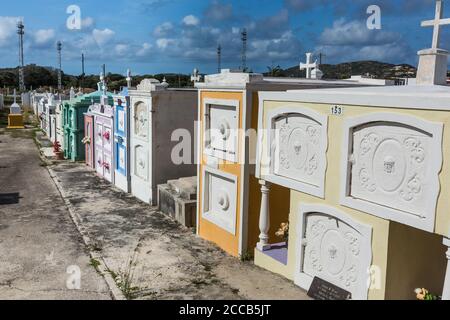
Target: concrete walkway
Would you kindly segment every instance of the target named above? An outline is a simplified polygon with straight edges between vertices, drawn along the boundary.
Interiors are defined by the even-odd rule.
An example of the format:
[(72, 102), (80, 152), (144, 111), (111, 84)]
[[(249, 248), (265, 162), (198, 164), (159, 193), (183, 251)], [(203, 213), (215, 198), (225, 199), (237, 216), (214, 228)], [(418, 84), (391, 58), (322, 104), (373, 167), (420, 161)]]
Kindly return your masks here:
[(244, 263), (226, 254), (213, 245), (195, 236), (192, 230), (182, 227), (164, 215), (133, 197), (117, 190), (97, 176), (83, 164), (62, 162), (49, 168), (76, 218), (79, 228), (89, 242), (90, 249), (102, 257), (98, 260), (113, 278), (127, 298), (140, 299), (261, 299), (265, 300), (284, 299), (307, 299), (305, 292), (297, 287), (290, 281), (259, 268), (248, 262)]
[[(0, 128), (0, 299), (44, 299), (48, 300), (61, 299), (110, 299), (109, 291), (104, 279), (92, 266), (88, 252), (78, 231), (70, 218), (69, 213), (45, 166), (41, 161), (33, 139), (34, 133), (33, 129), (10, 131)], [(76, 281), (68, 287), (66, 283), (72, 276), (66, 272), (70, 265), (75, 272), (78, 267), (81, 272), (81, 289), (76, 291)]]

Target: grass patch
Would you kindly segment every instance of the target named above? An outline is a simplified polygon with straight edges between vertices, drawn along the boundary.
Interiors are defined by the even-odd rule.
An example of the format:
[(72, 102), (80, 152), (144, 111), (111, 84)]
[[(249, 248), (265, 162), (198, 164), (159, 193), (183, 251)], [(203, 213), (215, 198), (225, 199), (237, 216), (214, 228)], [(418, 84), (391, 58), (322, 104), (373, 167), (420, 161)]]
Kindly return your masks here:
[(254, 257), (252, 253), (250, 252), (246, 252), (242, 253), (239, 257), (241, 262), (248, 262), (253, 261)]
[(118, 287), (120, 289), (127, 300), (131, 300), (137, 297), (137, 293), (141, 291), (139, 287), (134, 284), (135, 280), (135, 274), (137, 263), (137, 256), (138, 250), (137, 252), (137, 248), (133, 253), (128, 260), (126, 265), (124, 269), (120, 269), (117, 273), (111, 270), (108, 270)]
[(99, 267), (101, 264), (101, 262), (96, 259), (92, 258), (91, 257), (89, 264), (90, 266), (94, 267), (97, 272), (100, 272)]

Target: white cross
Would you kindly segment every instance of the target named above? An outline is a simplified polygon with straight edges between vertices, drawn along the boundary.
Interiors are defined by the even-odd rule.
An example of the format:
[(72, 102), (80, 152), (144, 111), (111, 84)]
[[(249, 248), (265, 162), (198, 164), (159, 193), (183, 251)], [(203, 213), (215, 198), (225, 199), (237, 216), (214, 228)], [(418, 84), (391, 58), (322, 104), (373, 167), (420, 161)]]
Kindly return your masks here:
[(311, 79), (311, 73), (312, 69), (317, 68), (317, 59), (313, 64), (312, 59), (312, 53), (306, 53), (306, 63), (300, 63), (300, 70), (305, 70), (306, 68), (306, 77), (307, 79)]
[(129, 68), (127, 71), (127, 77), (126, 79), (127, 83), (127, 87), (130, 88), (131, 88), (131, 83), (132, 79), (131, 76), (131, 72)]
[(16, 104), (16, 89), (14, 89), (14, 104)]
[(200, 81), (201, 80), (201, 76), (199, 75), (199, 71), (196, 69), (194, 69), (193, 74), (191, 77), (191, 81), (195, 83)]
[(450, 19), (442, 19), (443, 15), (443, 11), (444, 7), (443, 0), (437, 0), (436, 3), (436, 8), (435, 19), (433, 20), (425, 21), (421, 23), (422, 28), (423, 27), (434, 27), (433, 36), (432, 48), (436, 50), (439, 46), (440, 40), (440, 27), (443, 25), (450, 25)]

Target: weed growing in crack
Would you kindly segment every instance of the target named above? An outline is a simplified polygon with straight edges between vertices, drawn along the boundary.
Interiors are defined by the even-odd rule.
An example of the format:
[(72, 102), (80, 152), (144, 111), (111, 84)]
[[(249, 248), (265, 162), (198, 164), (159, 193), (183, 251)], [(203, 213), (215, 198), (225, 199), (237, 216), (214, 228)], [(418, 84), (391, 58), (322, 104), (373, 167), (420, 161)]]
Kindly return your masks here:
[(91, 257), (89, 265), (93, 267), (94, 267), (97, 272), (100, 272), (98, 267), (101, 265), (101, 262), (96, 259), (92, 258)]
[(248, 262), (253, 261), (254, 258), (252, 253), (247, 251), (243, 253), (239, 256), (241, 262)]
[(114, 280), (119, 288), (122, 292), (127, 300), (131, 300), (135, 298), (140, 289), (139, 287), (134, 285), (136, 267), (137, 265), (138, 247), (136, 249), (131, 256), (130, 256), (124, 269), (119, 269), (118, 273), (108, 270)]

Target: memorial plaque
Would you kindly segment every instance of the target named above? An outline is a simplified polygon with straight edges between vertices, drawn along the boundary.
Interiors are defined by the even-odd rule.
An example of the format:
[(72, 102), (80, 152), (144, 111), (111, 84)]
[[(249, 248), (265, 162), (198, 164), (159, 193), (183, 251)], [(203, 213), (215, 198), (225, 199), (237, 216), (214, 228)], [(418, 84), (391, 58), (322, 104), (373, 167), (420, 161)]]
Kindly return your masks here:
[(351, 300), (351, 293), (337, 286), (319, 278), (315, 277), (308, 292), (308, 296), (316, 300)]

